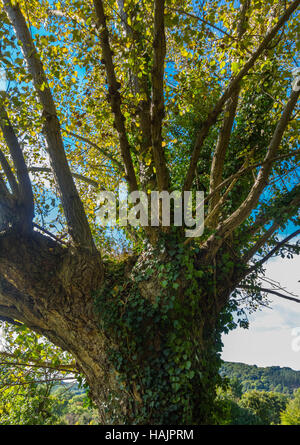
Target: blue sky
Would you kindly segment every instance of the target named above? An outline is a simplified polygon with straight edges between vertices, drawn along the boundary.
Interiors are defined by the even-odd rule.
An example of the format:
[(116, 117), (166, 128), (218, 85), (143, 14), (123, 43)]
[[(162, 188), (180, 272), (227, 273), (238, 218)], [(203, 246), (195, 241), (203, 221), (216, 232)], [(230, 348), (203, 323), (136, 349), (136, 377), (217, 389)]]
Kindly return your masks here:
[[(245, 330), (239, 328), (223, 336), (224, 347), (222, 357), (225, 361), (241, 362), (249, 364), (255, 364), (258, 366), (276, 366), (289, 367), (295, 370), (300, 370), (300, 351), (293, 350), (293, 342), (296, 338), (294, 330), (298, 327), (298, 335), (300, 335), (300, 304), (290, 301), (284, 300), (275, 296), (269, 297), (272, 302), (272, 310), (264, 307), (249, 317), (250, 323), (249, 329)], [(267, 277), (280, 282), (282, 286), (300, 297), (300, 255), (290, 259), (283, 259), (280, 257), (272, 259), (267, 263), (266, 272)], [(299, 340), (296, 344), (300, 344)]]

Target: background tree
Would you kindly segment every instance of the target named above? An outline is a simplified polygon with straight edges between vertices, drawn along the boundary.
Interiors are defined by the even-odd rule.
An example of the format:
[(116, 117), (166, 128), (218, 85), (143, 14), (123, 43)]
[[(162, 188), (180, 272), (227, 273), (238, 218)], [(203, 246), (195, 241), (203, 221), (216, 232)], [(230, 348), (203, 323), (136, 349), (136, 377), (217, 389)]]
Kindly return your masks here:
[(72, 361), (72, 357), (39, 335), (30, 330), (23, 325), (14, 326), (0, 321), (1, 332), (0, 355), (0, 424), (32, 425), (75, 424), (99, 424), (98, 412), (91, 402), (86, 393), (87, 386), (83, 377), (77, 372)]
[(253, 390), (243, 394), (242, 398), (240, 403), (241, 407), (248, 408), (258, 419), (258, 423), (266, 425), (276, 424), (280, 424), (280, 413), (286, 408), (287, 400), (287, 396), (279, 393), (271, 392), (259, 391)]
[(284, 425), (300, 425), (300, 391), (299, 389), (295, 391), (293, 399), (289, 400), (285, 410), (281, 413), (281, 424)]
[(253, 390), (242, 393), (235, 389), (242, 387), (238, 385), (238, 379), (233, 380), (229, 380), (228, 385), (224, 388), (218, 388), (217, 393), (217, 399), (220, 405), (222, 414), (221, 414), (219, 422), (222, 424), (239, 425), (269, 425), (280, 424), (282, 414), (290, 402), (287, 395), (270, 391), (265, 391)]
[[(254, 310), (268, 293), (294, 301), (300, 300), (276, 286), (265, 285), (264, 264), (271, 256), (299, 254), (299, 244), (290, 241), (299, 234), (297, 213), (300, 200), (297, 166), (298, 160), (296, 106), (300, 90), (291, 87), (295, 51), (296, 13), (300, 0), (288, 2), (244, 0), (237, 7), (234, 2), (168, 0), (85, 2), (67, 0), (62, 2), (1, 0), (1, 61), (5, 68), (10, 88), (1, 98), (0, 203), (0, 313), (3, 320), (25, 325), (73, 355), (77, 369), (84, 374), (103, 422), (165, 423), (209, 423), (217, 421), (214, 401), (220, 363), (221, 333), (235, 326), (232, 315), (235, 310), (244, 326), (243, 303)], [(205, 232), (195, 239), (187, 239), (181, 227), (130, 227), (106, 230), (98, 225), (96, 193), (101, 189), (116, 190), (120, 183), (127, 184), (129, 191), (205, 190)], [(288, 225), (290, 234), (282, 240), (277, 235)]]
[(45, 339), (31, 331), (23, 325), (19, 326), (13, 326), (1, 322), (0, 378), (0, 424), (34, 424), (52, 424), (57, 422), (59, 406), (63, 402), (52, 393), (55, 385), (66, 380), (74, 380), (76, 371), (70, 362), (70, 357)]
[(260, 424), (263, 422), (249, 406), (242, 406), (241, 403), (242, 392), (240, 391), (241, 387), (241, 383), (238, 379), (234, 378), (235, 379), (230, 379), (226, 382), (225, 386), (217, 388), (217, 399), (220, 405), (220, 413), (218, 423), (222, 425), (255, 425)]
[(258, 390), (280, 392), (289, 395), (293, 395), (294, 391), (300, 387), (300, 376), (299, 372), (287, 367), (272, 366), (270, 367), (259, 367), (255, 365), (251, 365), (240, 363), (236, 363), (224, 362), (220, 370), (221, 375), (229, 378), (231, 382), (236, 380), (241, 384), (243, 393), (254, 389)]

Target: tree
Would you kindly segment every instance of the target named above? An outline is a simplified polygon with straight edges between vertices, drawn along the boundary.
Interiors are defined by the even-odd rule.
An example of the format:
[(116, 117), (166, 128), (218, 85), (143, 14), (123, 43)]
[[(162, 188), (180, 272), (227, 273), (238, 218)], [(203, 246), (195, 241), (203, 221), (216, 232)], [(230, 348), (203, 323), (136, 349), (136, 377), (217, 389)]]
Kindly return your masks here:
[(280, 393), (253, 390), (243, 394), (240, 404), (242, 408), (246, 408), (250, 410), (258, 419), (258, 423), (266, 425), (276, 424), (280, 424), (280, 413), (285, 409), (287, 402), (287, 396)]
[(61, 414), (59, 424), (64, 424), (71, 425), (80, 424), (87, 425), (98, 424), (98, 415), (97, 410), (90, 407), (85, 406), (83, 402), (85, 395), (76, 395), (70, 399), (67, 403), (65, 408)]
[[(238, 8), (231, 2), (174, 0), (85, 2), (67, 0), (54, 4), (50, 2), (1, 0), (1, 62), (5, 68), (9, 89), (1, 96), (0, 205), (0, 314), (4, 321), (24, 324), (74, 356), (77, 369), (85, 376), (92, 398), (99, 408), (102, 422), (153, 423), (210, 423), (216, 421), (214, 401), (220, 363), (221, 333), (235, 326), (232, 313), (236, 310), (241, 324), (246, 325), (242, 310), (245, 302), (252, 311), (263, 302), (267, 293), (298, 302), (294, 296), (275, 286), (268, 288), (263, 284), (265, 262), (274, 255), (291, 255), (299, 253), (299, 243), (289, 242), (299, 234), (297, 214), (300, 200), (300, 190), (297, 181), (296, 105), (300, 92), (290, 73), (295, 51), (296, 12), (300, 1), (280, 2), (241, 1)], [(117, 191), (120, 184), (127, 184), (129, 192), (144, 191), (147, 197), (152, 191), (204, 191), (205, 231), (195, 238), (186, 238), (184, 228), (173, 223), (168, 227), (161, 224), (102, 228), (97, 217), (97, 194), (99, 190)], [(293, 228), (285, 239), (279, 239), (278, 235), (287, 224)], [(140, 201), (140, 222), (147, 210)]]
[(288, 403), (285, 410), (281, 413), (281, 424), (284, 425), (300, 425), (300, 389), (299, 389), (295, 391), (294, 396)]
[(242, 383), (236, 378), (232, 378), (234, 379), (229, 379), (223, 388), (221, 387), (217, 388), (217, 399), (219, 402), (220, 407), (219, 411), (220, 411), (218, 422), (218, 424), (227, 425), (253, 425), (261, 423), (261, 421), (253, 411), (249, 407), (245, 407), (241, 406), (240, 402), (242, 395)]
[(220, 374), (230, 379), (232, 387), (232, 381), (237, 380), (239, 381), (242, 387), (242, 393), (254, 389), (260, 389), (266, 391), (282, 392), (283, 393), (292, 395), (296, 389), (300, 386), (300, 372), (292, 370), (291, 368), (283, 368), (276, 366), (261, 368), (254, 365), (250, 365), (239, 363), (224, 362), (220, 370)]
[(56, 422), (58, 417), (55, 413), (62, 402), (53, 393), (54, 386), (64, 380), (74, 379), (73, 370), (69, 365), (70, 359), (66, 354), (62, 354), (60, 348), (55, 347), (45, 339), (31, 331), (23, 325), (15, 327), (1, 322), (0, 377), (0, 424), (52, 424)]
[(218, 387), (218, 400), (222, 409), (220, 419), (220, 424), (243, 425), (264, 425), (279, 424), (283, 411), (286, 407), (288, 402), (288, 396), (280, 393), (254, 390), (249, 391), (242, 394), (241, 392), (237, 393), (235, 390), (238, 386), (238, 380), (231, 380), (226, 391), (225, 391)]
[(26, 387), (18, 388), (9, 388), (0, 393), (0, 425), (47, 425), (55, 423), (57, 419), (53, 412), (59, 403), (54, 397), (48, 394), (48, 386), (38, 385), (35, 386), (31, 385), (31, 388)]
[(240, 380), (236, 378), (232, 378), (230, 381), (230, 392), (232, 396), (233, 399), (240, 399), (242, 395), (243, 391), (242, 390), (242, 384)]

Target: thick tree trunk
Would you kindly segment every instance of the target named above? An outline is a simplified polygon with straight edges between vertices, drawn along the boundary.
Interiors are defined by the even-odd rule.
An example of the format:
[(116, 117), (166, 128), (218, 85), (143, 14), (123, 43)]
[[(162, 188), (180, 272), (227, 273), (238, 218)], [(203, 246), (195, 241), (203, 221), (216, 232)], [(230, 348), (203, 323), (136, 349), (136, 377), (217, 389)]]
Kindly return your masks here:
[(102, 423), (178, 424), (191, 423), (212, 423), (214, 418), (214, 396), (215, 386), (218, 382), (220, 335), (217, 320), (220, 309), (216, 307), (213, 291), (213, 281), (209, 281), (210, 274), (197, 267), (192, 270), (186, 266), (190, 261), (183, 252), (172, 257), (163, 250), (150, 252), (132, 260), (117, 264), (107, 264), (104, 279), (98, 257), (85, 252), (71, 251), (36, 232), (27, 237), (12, 232), (0, 238), (1, 312), (6, 308), (6, 315), (21, 321), (73, 355), (79, 369), (86, 377), (91, 397), (97, 405)]
[[(128, 263), (107, 265), (104, 283), (95, 295), (95, 303), (98, 310), (100, 325), (106, 338), (106, 355), (110, 368), (110, 383), (114, 384), (108, 392), (109, 397), (105, 400), (106, 412), (105, 423), (176, 424), (197, 424), (214, 423), (217, 418), (216, 406), (214, 402), (216, 385), (222, 383), (218, 372), (221, 362), (220, 357), (221, 343), (220, 339), (222, 327), (220, 321), (221, 307), (217, 305), (213, 268), (200, 266), (195, 264), (191, 268), (190, 255), (183, 251), (174, 253), (170, 256), (164, 249), (149, 250), (137, 259), (133, 268), (128, 267)], [(98, 389), (89, 380), (94, 396)], [(103, 399), (97, 400), (103, 408)]]

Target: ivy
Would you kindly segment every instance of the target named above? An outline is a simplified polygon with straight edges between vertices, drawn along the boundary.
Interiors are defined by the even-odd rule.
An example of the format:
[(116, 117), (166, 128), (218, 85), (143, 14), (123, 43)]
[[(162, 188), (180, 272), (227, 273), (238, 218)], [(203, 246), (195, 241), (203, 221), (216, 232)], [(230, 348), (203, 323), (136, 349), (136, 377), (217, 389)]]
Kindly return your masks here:
[[(206, 319), (204, 301), (212, 290), (207, 288), (209, 282), (213, 283), (213, 271), (203, 270), (196, 266), (197, 249), (186, 249), (176, 242), (175, 236), (164, 237), (155, 249), (148, 246), (146, 260), (137, 263), (130, 273), (126, 272), (126, 263), (107, 263), (105, 284), (95, 294), (95, 303), (99, 318), (99, 324), (109, 340), (107, 344), (107, 352), (109, 359), (115, 370), (118, 387), (115, 394), (110, 396), (110, 403), (107, 409), (108, 422), (116, 422), (157, 423), (210, 423), (216, 415), (212, 410), (217, 408), (213, 403), (216, 385), (222, 383), (218, 372), (221, 362), (219, 353), (222, 346), (220, 338), (222, 331), (233, 328), (231, 309), (227, 310), (215, 325), (212, 319), (211, 334), (203, 337), (204, 324)], [(134, 406), (127, 406), (126, 416), (116, 409), (121, 391), (124, 395), (133, 394)], [(156, 293), (153, 299), (149, 296), (144, 297), (142, 289), (151, 279), (157, 283)], [(201, 284), (204, 279), (206, 284), (205, 294)], [(210, 281), (207, 274), (211, 275)]]

